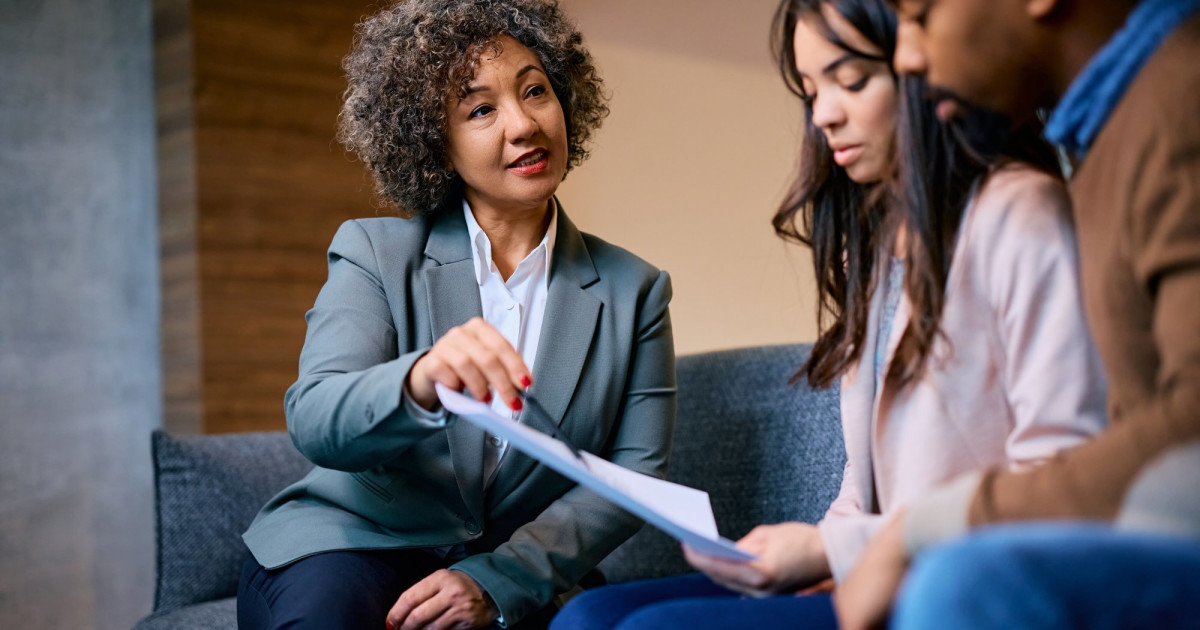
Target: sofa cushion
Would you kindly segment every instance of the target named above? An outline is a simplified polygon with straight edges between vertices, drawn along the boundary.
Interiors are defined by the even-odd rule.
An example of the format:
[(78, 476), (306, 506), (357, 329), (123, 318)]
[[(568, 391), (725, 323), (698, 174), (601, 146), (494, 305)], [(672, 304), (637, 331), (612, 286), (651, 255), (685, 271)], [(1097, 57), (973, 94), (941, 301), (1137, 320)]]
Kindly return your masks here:
[[(809, 354), (809, 344), (748, 348), (683, 356), (678, 359), (679, 406), (669, 471), (670, 480), (708, 491), (721, 534), (736, 540), (758, 524), (790, 521), (817, 522), (836, 496), (846, 460), (841, 433), (838, 387), (816, 391), (803, 384), (788, 385), (788, 381)], [(610, 555), (598, 568), (610, 584), (689, 572), (678, 542), (652, 527), (646, 527)]]
[(139, 622), (132, 630), (237, 630), (236, 597), (229, 597), (219, 600), (186, 606), (153, 614)]
[(313, 466), (294, 448), (286, 432), (210, 436), (172, 436), (158, 430), (152, 437), (156, 492), (157, 568), (155, 611), (164, 611), (235, 595), (241, 567), (246, 551), (240, 537), (259, 509), (279, 490), (302, 477)]

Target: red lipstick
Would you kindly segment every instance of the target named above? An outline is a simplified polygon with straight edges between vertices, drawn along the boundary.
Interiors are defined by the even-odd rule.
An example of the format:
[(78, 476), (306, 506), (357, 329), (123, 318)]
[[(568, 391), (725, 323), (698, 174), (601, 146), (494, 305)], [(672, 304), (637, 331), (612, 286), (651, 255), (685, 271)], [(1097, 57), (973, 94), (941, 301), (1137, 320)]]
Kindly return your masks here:
[(511, 171), (520, 176), (530, 176), (539, 174), (545, 171), (549, 167), (548, 156), (548, 151), (539, 148), (525, 153), (507, 167)]

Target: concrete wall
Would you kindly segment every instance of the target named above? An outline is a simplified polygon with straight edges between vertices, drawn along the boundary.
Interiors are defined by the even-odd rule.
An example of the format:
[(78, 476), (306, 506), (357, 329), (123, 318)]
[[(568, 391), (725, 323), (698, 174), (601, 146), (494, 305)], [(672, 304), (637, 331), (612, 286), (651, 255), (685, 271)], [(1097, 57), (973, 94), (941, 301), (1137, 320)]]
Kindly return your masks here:
[(127, 629), (150, 609), (154, 558), (148, 433), (161, 422), (161, 395), (150, 0), (0, 0), (0, 628), (47, 629)]

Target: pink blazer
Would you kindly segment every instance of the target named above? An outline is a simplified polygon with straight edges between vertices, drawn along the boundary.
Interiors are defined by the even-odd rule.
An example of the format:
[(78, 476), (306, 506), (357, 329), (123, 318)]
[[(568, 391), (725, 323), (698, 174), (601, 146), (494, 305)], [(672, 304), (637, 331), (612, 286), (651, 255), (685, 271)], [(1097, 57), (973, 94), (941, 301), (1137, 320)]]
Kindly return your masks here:
[[(834, 577), (840, 582), (890, 512), (961, 474), (999, 464), (1016, 469), (1033, 465), (1100, 432), (1106, 423), (1104, 371), (1085, 321), (1079, 277), (1078, 253), (1067, 192), (1059, 181), (1025, 167), (1012, 166), (993, 172), (966, 210), (953, 256), (941, 322), (944, 338), (938, 338), (924, 378), (903, 388), (886, 387), (876, 396), (873, 363), (883, 291), (874, 290), (862, 360), (842, 378), (841, 407), (847, 461), (840, 493), (819, 525)], [(902, 295), (887, 343), (889, 364), (910, 317), (910, 303)]]

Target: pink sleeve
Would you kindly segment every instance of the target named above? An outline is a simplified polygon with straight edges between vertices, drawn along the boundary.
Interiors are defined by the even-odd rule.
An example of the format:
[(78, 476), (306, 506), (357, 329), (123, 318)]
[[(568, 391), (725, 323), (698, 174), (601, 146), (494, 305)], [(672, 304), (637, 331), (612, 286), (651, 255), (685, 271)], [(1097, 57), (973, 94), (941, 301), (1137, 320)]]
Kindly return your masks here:
[(1010, 469), (1024, 470), (1097, 435), (1106, 427), (1106, 376), (1086, 322), (1080, 278), (1078, 248), (1066, 189), (1058, 180), (1026, 170), (1000, 174), (994, 187), (990, 181), (980, 195), (977, 215), (990, 236), (974, 254), (986, 257), (988, 264), (973, 265), (984, 273), (983, 282), (996, 315), (1005, 359), (1003, 376), (1015, 422), (1005, 443)]
[(844, 470), (840, 492), (827, 511), (825, 516), (817, 526), (821, 534), (825, 551), (834, 579), (839, 582), (847, 575), (863, 549), (885, 521), (883, 516), (866, 512), (859, 503), (861, 495), (855, 482), (851, 464), (848, 460)]

